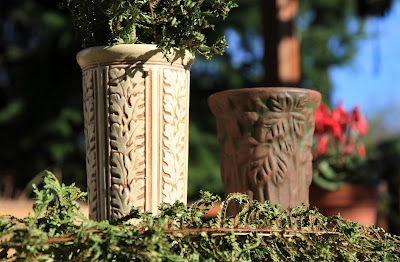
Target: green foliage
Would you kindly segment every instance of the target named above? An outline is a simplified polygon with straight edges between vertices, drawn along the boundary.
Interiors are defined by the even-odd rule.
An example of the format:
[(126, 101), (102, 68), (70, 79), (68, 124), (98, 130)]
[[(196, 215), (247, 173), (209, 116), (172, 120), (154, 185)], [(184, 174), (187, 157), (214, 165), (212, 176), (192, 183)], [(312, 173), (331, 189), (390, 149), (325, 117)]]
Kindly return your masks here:
[(372, 167), (367, 157), (361, 157), (355, 154), (348, 156), (339, 155), (334, 152), (330, 152), (318, 157), (313, 163), (313, 184), (327, 190), (336, 190), (347, 184), (377, 184), (377, 177), (369, 171)]
[(170, 0), (166, 1), (154, 0), (103, 0), (94, 2), (90, 0), (67, 0), (67, 5), (72, 14), (79, 36), (82, 40), (84, 46), (142, 43), (156, 44), (166, 53), (173, 47), (189, 50), (193, 53), (199, 53), (209, 58), (213, 55), (223, 53), (227, 43), (223, 36), (211, 45), (207, 45), (206, 32), (214, 29), (213, 21), (226, 18), (231, 8), (238, 6), (232, 0)]
[[(47, 174), (43, 189), (39, 191), (35, 187), (36, 199), (33, 218), (30, 214), (26, 219), (19, 219), (9, 216), (0, 216), (0, 260), (9, 261), (146, 261), (317, 261), (400, 261), (400, 237), (384, 234), (383, 229), (361, 226), (357, 223), (342, 219), (340, 216), (324, 217), (316, 210), (310, 210), (302, 206), (281, 211), (279, 206), (273, 206), (269, 203), (262, 204), (255, 201), (251, 203), (247, 195), (237, 193), (229, 195), (222, 205), (217, 218), (205, 221), (200, 217), (220, 199), (207, 192), (202, 192), (202, 198), (189, 207), (180, 202), (169, 204), (164, 203), (160, 205), (160, 214), (156, 216), (134, 208), (129, 215), (118, 220), (97, 222), (89, 220), (82, 215), (77, 200), (81, 200), (86, 195), (74, 186), (60, 185), (52, 174)], [(226, 209), (231, 201), (237, 201), (243, 209), (237, 216), (226, 217)], [(130, 225), (133, 220), (137, 225)]]
[(73, 184), (70, 186), (60, 185), (55, 176), (51, 172), (46, 171), (47, 174), (44, 179), (44, 186), (42, 191), (39, 191), (35, 184), (33, 184), (33, 190), (35, 194), (35, 203), (33, 207), (34, 217), (32, 221), (41, 226), (38, 228), (46, 232), (47, 232), (50, 237), (64, 233), (69, 233), (76, 222), (86, 219), (84, 215), (80, 210), (77, 200), (83, 200), (87, 193), (82, 192)]
[(3, 38), (0, 44), (0, 144), (3, 149), (0, 153), (0, 176), (7, 172), (15, 179), (11, 197), (20, 197), (19, 193), (35, 175), (45, 168), (61, 174), (67, 183), (76, 182), (82, 189), (86, 187), (84, 152), (81, 73), (75, 57), (80, 48), (79, 44), (73, 41), (73, 24), (65, 14), (59, 10), (57, 1), (31, 0), (16, 1), (12, 0), (5, 0), (0, 3), (0, 19), (5, 25), (0, 31)]
[(209, 191), (223, 195), (223, 185), (220, 173), (219, 158), (215, 157), (219, 155), (219, 147), (217, 138), (215, 135), (205, 132), (201, 132), (195, 123), (191, 122), (189, 128), (189, 159), (190, 163), (188, 173), (188, 199), (197, 199), (199, 190)]

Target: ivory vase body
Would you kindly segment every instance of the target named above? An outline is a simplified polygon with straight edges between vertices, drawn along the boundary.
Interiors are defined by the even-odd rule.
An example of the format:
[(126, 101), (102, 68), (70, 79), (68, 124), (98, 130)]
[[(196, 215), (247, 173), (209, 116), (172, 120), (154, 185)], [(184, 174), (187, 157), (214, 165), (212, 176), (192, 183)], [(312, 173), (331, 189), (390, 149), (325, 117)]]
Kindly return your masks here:
[[(268, 200), (274, 204), (281, 204), (283, 208), (298, 206), (303, 203), (309, 205), (309, 188), (312, 178), (312, 156), (311, 151), (314, 128), (314, 122), (313, 115), (320, 102), (321, 95), (315, 91), (297, 88), (249, 88), (220, 92), (210, 96), (209, 103), (211, 110), (216, 117), (218, 136), (220, 147), (221, 174), (226, 195), (233, 192), (242, 192), (261, 202)], [(228, 209), (230, 214), (238, 212), (238, 206), (233, 206)]]
[(133, 45), (101, 46), (86, 49), (77, 54), (77, 60), (83, 71), (83, 88), (87, 173), (89, 208), (89, 218), (97, 221), (117, 218), (128, 214), (133, 206), (157, 214), (159, 204), (163, 202), (174, 203), (177, 199), (186, 203), (187, 199), (188, 132), (189, 108), (189, 70), (194, 58), (188, 51), (174, 50), (169, 55), (173, 62), (169, 62), (155, 45)]

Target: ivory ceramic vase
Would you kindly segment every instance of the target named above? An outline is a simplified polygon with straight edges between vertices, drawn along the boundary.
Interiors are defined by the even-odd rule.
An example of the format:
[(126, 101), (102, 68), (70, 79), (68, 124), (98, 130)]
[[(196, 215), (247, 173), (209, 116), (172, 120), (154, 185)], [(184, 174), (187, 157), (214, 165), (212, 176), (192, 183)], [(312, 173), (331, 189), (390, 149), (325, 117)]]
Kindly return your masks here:
[[(282, 208), (298, 206), (303, 203), (309, 205), (309, 188), (312, 178), (312, 159), (311, 150), (314, 127), (313, 115), (321, 100), (321, 94), (311, 90), (296, 88), (249, 88), (224, 91), (209, 96), (209, 106), (216, 117), (218, 136), (220, 147), (221, 174), (226, 195), (232, 192), (245, 192), (252, 198), (262, 202), (268, 200), (275, 204), (281, 204)], [(237, 212), (237, 207), (231, 206), (229, 213)]]
[(155, 45), (128, 45), (102, 46), (85, 49), (77, 54), (77, 60), (83, 71), (83, 87), (87, 172), (89, 207), (89, 217), (94, 220), (103, 220), (117, 218), (129, 213), (132, 207), (137, 207), (157, 214), (158, 205), (163, 202), (174, 203), (177, 199), (186, 203), (187, 193), (188, 132), (189, 86), (189, 69), (195, 59), (188, 51), (174, 50), (169, 56), (172, 62), (169, 62)]

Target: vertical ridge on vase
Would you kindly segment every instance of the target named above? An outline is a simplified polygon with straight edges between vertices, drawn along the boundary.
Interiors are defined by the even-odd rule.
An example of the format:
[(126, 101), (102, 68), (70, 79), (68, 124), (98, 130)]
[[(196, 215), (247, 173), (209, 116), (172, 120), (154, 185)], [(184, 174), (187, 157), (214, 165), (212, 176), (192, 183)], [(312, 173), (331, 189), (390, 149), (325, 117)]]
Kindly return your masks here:
[(110, 133), (109, 110), (109, 89), (108, 82), (109, 74), (108, 76), (109, 70), (109, 66), (105, 66), (101, 68), (101, 73), (100, 77), (101, 83), (100, 85), (103, 97), (103, 108), (101, 113), (103, 117), (102, 120), (103, 121), (102, 126), (102, 131), (104, 135), (102, 138), (104, 148), (103, 152), (104, 166), (103, 170), (104, 170), (103, 176), (104, 178), (103, 186), (104, 184), (104, 193), (103, 197), (104, 201), (103, 208), (104, 206), (104, 219), (109, 221), (111, 212), (110, 203), (111, 199), (110, 190), (111, 185), (110, 164), (110, 150), (109, 141)]
[(145, 172), (145, 207), (144, 211), (151, 211), (151, 206), (152, 200), (151, 196), (152, 192), (152, 186), (151, 188), (152, 179), (151, 175), (153, 171), (153, 162), (151, 146), (153, 140), (152, 137), (152, 111), (151, 113), (152, 103), (151, 86), (152, 82), (151, 77), (153, 73), (152, 70), (148, 70), (147, 82), (145, 80), (145, 120), (146, 118), (145, 125), (145, 163), (146, 167)]
[(95, 90), (96, 106), (96, 136), (98, 148), (97, 149), (97, 190), (98, 198), (97, 207), (99, 212), (98, 215), (98, 220), (104, 220), (108, 219), (107, 204), (107, 197), (108, 193), (107, 182), (108, 156), (105, 151), (107, 147), (106, 143), (107, 123), (105, 117), (107, 108), (106, 103), (106, 82), (104, 78), (105, 73), (104, 73), (107, 69), (107, 67), (98, 66), (97, 68), (93, 69), (94, 75)]
[[(155, 194), (156, 198), (155, 200), (157, 207), (163, 202), (162, 190), (163, 180), (162, 182), (163, 170), (163, 140), (164, 142), (163, 133), (163, 125), (164, 121), (163, 116), (164, 115), (163, 110), (163, 94), (164, 96), (163, 89), (163, 72), (164, 66), (157, 66), (156, 69), (157, 74), (154, 78), (158, 86), (155, 99), (156, 99), (158, 111), (157, 111), (155, 116), (157, 119), (157, 125), (156, 136), (158, 140), (158, 144), (154, 146), (157, 150), (157, 176), (154, 185), (154, 190), (156, 190)], [(156, 210), (158, 211), (158, 207)]]
[(184, 191), (183, 189), (184, 195), (184, 203), (188, 202), (187, 201), (187, 195), (188, 175), (188, 165), (189, 145), (189, 122), (190, 118), (189, 118), (190, 98), (190, 72), (189, 70), (185, 70), (186, 74), (186, 81), (185, 85), (187, 89), (186, 92), (187, 93), (186, 98), (187, 99), (186, 106), (187, 104), (186, 113), (186, 130), (185, 140), (186, 138), (185, 145), (185, 169), (184, 169), (186, 173), (184, 175)]
[(165, 201), (164, 200), (162, 192), (163, 184), (163, 162), (164, 156), (163, 158), (164, 136), (163, 138), (164, 122), (163, 100), (164, 92), (164, 85), (163, 81), (164, 75), (164, 66), (158, 66), (157, 69), (157, 77), (155, 78), (159, 87), (158, 89), (157, 96), (158, 111), (156, 115), (157, 119), (157, 137), (159, 142), (157, 146), (157, 158), (158, 156), (157, 165), (157, 181), (155, 185), (157, 192), (157, 201), (156, 199), (157, 205)]
[(156, 87), (160, 86), (159, 76), (160, 78), (160, 71), (159, 67), (154, 66), (151, 70), (151, 75), (150, 79), (151, 83), (149, 86), (151, 93), (151, 106), (148, 111), (151, 112), (151, 129), (151, 134), (152, 138), (150, 146), (152, 163), (151, 164), (152, 172), (149, 177), (151, 177), (151, 194), (149, 194), (149, 198), (151, 199), (151, 203), (150, 207), (154, 214), (156, 214), (158, 210), (158, 206), (160, 202), (159, 195), (158, 196), (159, 191), (158, 187), (159, 183), (157, 174), (160, 174), (159, 168), (160, 136), (159, 138), (160, 120), (159, 110), (160, 102), (159, 104), (160, 96), (160, 90)]

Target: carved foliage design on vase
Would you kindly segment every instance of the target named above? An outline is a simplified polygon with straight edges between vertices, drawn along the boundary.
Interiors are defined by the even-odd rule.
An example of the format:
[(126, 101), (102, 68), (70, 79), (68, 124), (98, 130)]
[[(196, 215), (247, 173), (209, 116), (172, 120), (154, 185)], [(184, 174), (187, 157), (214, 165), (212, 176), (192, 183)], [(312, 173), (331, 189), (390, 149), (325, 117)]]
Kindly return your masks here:
[(130, 67), (126, 68), (111, 68), (109, 71), (109, 104), (110, 141), (111, 205), (111, 217), (120, 217), (130, 212), (132, 207), (144, 209), (145, 205), (144, 201), (145, 193), (144, 191), (145, 185), (145, 88), (143, 68), (137, 67)]
[(163, 119), (164, 117), (163, 146), (163, 184), (162, 191), (164, 202), (173, 203), (177, 200), (183, 201), (186, 197), (187, 192), (181, 189), (186, 187), (187, 181), (186, 176), (187, 164), (185, 155), (187, 155), (188, 133), (188, 100), (188, 91), (186, 87), (187, 76), (185, 71), (180, 71), (165, 69), (164, 74)]
[(94, 220), (101, 220), (117, 218), (128, 214), (134, 206), (157, 214), (159, 204), (163, 202), (173, 203), (178, 199), (186, 204), (187, 192), (188, 145), (189, 93), (189, 69), (195, 58), (186, 51), (179, 50), (171, 54), (173, 62), (168, 62), (160, 51), (153, 45), (121, 45), (110, 47), (95, 47), (84, 50), (78, 54), (78, 61), (83, 71), (83, 86), (87, 172), (89, 203), (89, 217)]
[(94, 70), (88, 70), (83, 73), (83, 96), (84, 104), (83, 102), (84, 122), (84, 128), (86, 151), (87, 182), (88, 188), (88, 199), (91, 204), (89, 208), (90, 219), (97, 219), (98, 215), (97, 202), (97, 189), (96, 182), (97, 178), (96, 165), (96, 160), (97, 156), (96, 149), (95, 122), (94, 85)]
[[(221, 150), (221, 172), (226, 194), (233, 192), (244, 192), (261, 202), (268, 200), (275, 204), (281, 204), (283, 209), (289, 206), (297, 206), (303, 203), (308, 205), (308, 192), (312, 177), (312, 159), (311, 150), (314, 127), (313, 114), (320, 100), (319, 92), (292, 88), (254, 88), (221, 92), (210, 97), (209, 101), (211, 109), (216, 116), (217, 120), (218, 137)], [(231, 214), (233, 209), (239, 207), (231, 207)]]

